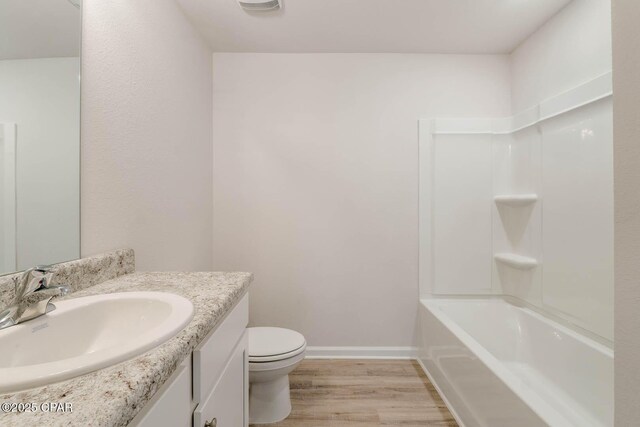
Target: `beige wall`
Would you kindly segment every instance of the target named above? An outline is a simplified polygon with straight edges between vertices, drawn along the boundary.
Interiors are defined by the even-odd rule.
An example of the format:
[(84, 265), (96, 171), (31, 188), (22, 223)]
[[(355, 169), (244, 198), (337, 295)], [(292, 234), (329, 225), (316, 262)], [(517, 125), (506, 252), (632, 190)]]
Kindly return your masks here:
[(138, 268), (142, 270), (210, 270), (212, 255), (212, 236), (211, 113), (212, 109), (211, 52), (187, 20), (174, 0), (105, 1), (84, 0), (82, 93), (82, 255), (86, 256), (119, 247), (130, 247), (136, 250)]
[(405, 55), (401, 54), (214, 54), (214, 268), (224, 270), (248, 270), (255, 273), (251, 304), (251, 322), (255, 325), (273, 325), (293, 328), (303, 333), (312, 346), (410, 346), (413, 342), (418, 301), (418, 119), (437, 115), (445, 117), (502, 117), (510, 113), (508, 56)]
[(613, 0), (614, 107), (615, 212), (615, 391), (616, 427), (637, 426), (640, 419), (640, 253), (640, 73), (640, 33), (638, 25), (640, 21), (640, 3), (636, 0)]

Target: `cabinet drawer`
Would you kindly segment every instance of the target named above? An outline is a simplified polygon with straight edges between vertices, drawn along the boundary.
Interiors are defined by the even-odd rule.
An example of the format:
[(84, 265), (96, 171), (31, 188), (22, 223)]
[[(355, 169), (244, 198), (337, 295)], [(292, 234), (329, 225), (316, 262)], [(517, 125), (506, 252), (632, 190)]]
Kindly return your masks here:
[(169, 426), (176, 427), (191, 427), (192, 413), (193, 408), (191, 396), (192, 380), (191, 362), (190, 357), (183, 362), (155, 395), (145, 406), (144, 408), (132, 421), (128, 426), (145, 427)]
[(232, 352), (243, 335), (248, 324), (248, 295), (245, 295), (242, 299), (223, 321), (221, 325), (212, 332), (193, 352), (193, 368), (194, 372), (193, 393), (195, 403), (201, 403), (210, 393), (220, 376)]
[(204, 427), (207, 422), (218, 427), (240, 427), (248, 425), (248, 403), (246, 399), (248, 383), (248, 373), (247, 364), (248, 360), (247, 351), (248, 335), (244, 334), (230, 358), (212, 392), (194, 411), (194, 422), (193, 427)]

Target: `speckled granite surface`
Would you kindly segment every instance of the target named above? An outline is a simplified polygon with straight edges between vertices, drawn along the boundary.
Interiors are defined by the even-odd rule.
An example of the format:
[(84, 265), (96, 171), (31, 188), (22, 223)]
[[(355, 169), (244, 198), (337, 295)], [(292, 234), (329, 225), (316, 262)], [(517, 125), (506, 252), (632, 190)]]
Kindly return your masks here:
[(194, 318), (180, 333), (159, 347), (126, 362), (69, 380), (29, 391), (0, 396), (0, 404), (10, 402), (35, 402), (39, 404), (45, 402), (72, 403), (73, 413), (38, 413), (7, 414), (0, 412), (0, 427), (25, 426), (126, 426), (150, 399), (183, 360), (211, 330), (215, 328), (246, 292), (252, 279), (251, 273), (139, 273), (127, 274), (69, 295), (65, 299), (90, 295), (129, 291), (163, 291), (178, 294), (192, 301), (195, 308)]
[[(55, 273), (51, 284), (67, 284), (74, 292), (94, 285), (135, 271), (135, 258), (134, 251), (130, 249), (122, 249), (103, 254), (63, 263), (55, 265), (53, 269)], [(0, 277), (0, 309), (8, 305), (13, 301), (15, 294), (13, 278), (20, 277), (21, 273), (17, 273)]]

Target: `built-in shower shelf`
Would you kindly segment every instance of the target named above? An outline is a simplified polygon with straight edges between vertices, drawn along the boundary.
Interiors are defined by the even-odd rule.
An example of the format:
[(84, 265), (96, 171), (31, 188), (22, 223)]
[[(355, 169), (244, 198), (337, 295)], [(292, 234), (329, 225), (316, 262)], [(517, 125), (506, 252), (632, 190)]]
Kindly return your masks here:
[(511, 195), (500, 195), (493, 197), (496, 204), (504, 205), (508, 206), (517, 207), (527, 206), (532, 204), (536, 202), (538, 198), (537, 194), (515, 194)]
[(538, 262), (536, 259), (520, 255), (509, 253), (497, 253), (493, 255), (496, 261), (517, 269), (524, 270), (529, 270), (538, 266)]

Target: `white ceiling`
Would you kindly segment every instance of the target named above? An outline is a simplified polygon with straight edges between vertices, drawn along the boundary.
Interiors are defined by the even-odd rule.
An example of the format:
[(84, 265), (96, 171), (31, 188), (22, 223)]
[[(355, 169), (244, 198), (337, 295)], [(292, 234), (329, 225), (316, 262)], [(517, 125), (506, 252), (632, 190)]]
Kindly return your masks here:
[(247, 12), (241, 9), (235, 0), (177, 0), (196, 27), (204, 36), (214, 51), (223, 52), (355, 52), (363, 53), (390, 52), (405, 53), (509, 53), (551, 17), (572, 0), (283, 0), (283, 8), (277, 11), (263, 12)]
[(62, 57), (78, 57), (80, 53), (80, 41), (81, 15), (80, 10), (68, 0), (0, 0), (0, 59), (20, 59)]

